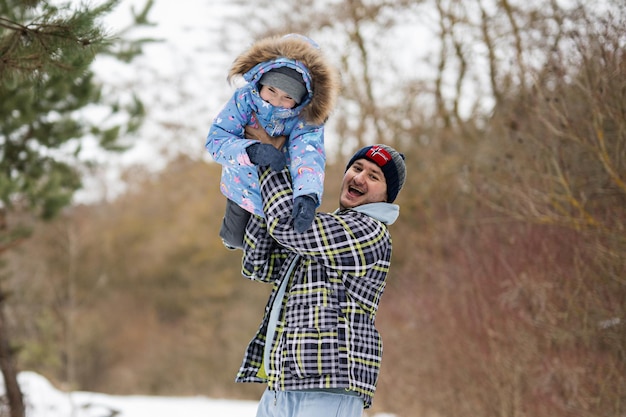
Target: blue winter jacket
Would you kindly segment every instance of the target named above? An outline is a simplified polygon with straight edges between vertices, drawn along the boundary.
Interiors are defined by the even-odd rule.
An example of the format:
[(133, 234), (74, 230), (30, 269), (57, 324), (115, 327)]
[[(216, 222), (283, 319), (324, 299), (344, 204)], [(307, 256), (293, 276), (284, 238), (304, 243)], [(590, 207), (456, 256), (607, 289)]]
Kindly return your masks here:
[[(208, 134), (206, 145), (214, 160), (223, 166), (220, 187), (223, 194), (251, 213), (264, 216), (259, 190), (259, 182), (256, 167), (250, 162), (245, 148), (259, 141), (244, 138), (244, 126), (259, 123), (270, 136), (288, 136), (283, 150), (286, 154), (289, 171), (293, 182), (294, 196), (314, 194), (317, 198), (318, 206), (322, 199), (325, 163), (324, 136), (324, 123), (331, 111), (337, 91), (320, 91), (324, 89), (337, 90), (338, 83), (331, 77), (330, 82), (326, 79), (331, 72), (329, 65), (322, 73), (310, 72), (305, 64), (316, 64), (316, 72), (321, 57), (318, 49), (298, 38), (288, 39), (284, 37), (256, 43), (235, 61), (235, 66), (248, 69), (242, 75), (247, 84), (238, 89), (215, 118)], [(291, 67), (303, 75), (307, 91), (305, 98), (293, 109), (276, 108), (261, 98), (259, 80), (266, 71), (283, 66)], [(277, 55), (272, 59), (256, 63), (250, 68), (255, 59), (280, 52), (279, 46), (288, 44), (292, 46), (296, 41), (296, 52), (293, 58)], [(311, 107), (315, 112), (312, 116)]]

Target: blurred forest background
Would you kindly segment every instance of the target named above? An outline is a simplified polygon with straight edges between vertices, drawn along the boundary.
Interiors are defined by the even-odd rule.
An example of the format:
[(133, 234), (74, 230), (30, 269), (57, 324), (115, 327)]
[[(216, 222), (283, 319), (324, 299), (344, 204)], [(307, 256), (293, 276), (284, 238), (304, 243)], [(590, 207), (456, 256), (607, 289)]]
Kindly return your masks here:
[[(330, 157), (323, 210), (334, 210), (346, 156), (360, 146), (382, 141), (407, 154), (407, 182), (398, 199), (402, 215), (391, 228), (394, 243), (393, 264), (377, 320), (385, 348), (381, 378), (373, 409), (405, 417), (474, 416), (487, 417), (626, 416), (626, 6), (623, 1), (412, 0), (286, 1), (257, 0), (232, 22), (247, 43), (229, 44), (231, 59), (255, 38), (276, 33), (301, 32), (317, 40), (342, 71), (343, 89), (339, 105), (328, 126)], [(201, 135), (193, 151), (177, 152), (158, 173), (138, 165), (125, 171), (126, 191), (119, 196), (88, 204), (71, 204), (50, 220), (42, 221), (27, 206), (3, 204), (3, 243), (16, 229), (29, 228), (30, 234), (1, 252), (6, 323), (19, 370), (36, 370), (64, 388), (123, 394), (184, 395), (257, 399), (263, 386), (233, 384), (245, 346), (257, 328), (270, 288), (240, 278), (240, 253), (224, 250), (217, 235), (225, 203), (218, 186), (220, 168), (205, 157)], [(184, 140), (186, 126), (161, 125), (173, 143)], [(220, 77), (227, 98), (226, 64)], [(207, 130), (218, 107), (204, 121)], [(150, 103), (144, 103), (146, 118), (150, 119)]]

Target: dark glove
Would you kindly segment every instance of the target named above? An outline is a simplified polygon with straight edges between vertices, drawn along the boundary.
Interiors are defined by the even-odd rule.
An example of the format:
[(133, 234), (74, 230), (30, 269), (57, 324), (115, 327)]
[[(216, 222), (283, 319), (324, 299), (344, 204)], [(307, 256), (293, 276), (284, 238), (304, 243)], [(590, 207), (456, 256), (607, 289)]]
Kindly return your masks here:
[(256, 143), (246, 148), (249, 157), (252, 163), (259, 166), (270, 166), (275, 171), (280, 171), (286, 166), (286, 158), (284, 153), (273, 146), (269, 144), (261, 143)]
[(292, 215), (294, 222), (294, 228), (297, 233), (302, 233), (309, 229), (315, 216), (315, 211), (317, 204), (317, 200), (314, 195), (305, 195), (303, 196), (299, 196), (294, 199), (294, 203)]

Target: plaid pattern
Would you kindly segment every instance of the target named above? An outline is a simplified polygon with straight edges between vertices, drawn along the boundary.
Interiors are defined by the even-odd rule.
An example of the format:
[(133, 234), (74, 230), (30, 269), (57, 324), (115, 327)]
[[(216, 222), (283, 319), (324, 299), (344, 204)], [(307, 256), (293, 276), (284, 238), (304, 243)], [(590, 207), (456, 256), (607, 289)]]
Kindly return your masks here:
[[(265, 314), (257, 333), (247, 348), (242, 365), (236, 378), (236, 382), (267, 382), (269, 388), (275, 390), (290, 390), (332, 388), (344, 388), (357, 392), (363, 399), (365, 408), (370, 407), (377, 382), (382, 354), (382, 340), (374, 324), (377, 310), (385, 285), (391, 254), (391, 239), (387, 227), (381, 222), (358, 211), (348, 210), (332, 214), (318, 213), (311, 229), (300, 235), (293, 230), (291, 215), (293, 201), (290, 181), (287, 171), (278, 173), (267, 170), (261, 176), (261, 190), (267, 220), (254, 215), (247, 226), (242, 269), (243, 275), (248, 278), (273, 284), (273, 289), (265, 309)], [(271, 352), (267, 375), (261, 370), (269, 313), (282, 279), (290, 279)], [(292, 262), (296, 262), (291, 276), (286, 276)]]

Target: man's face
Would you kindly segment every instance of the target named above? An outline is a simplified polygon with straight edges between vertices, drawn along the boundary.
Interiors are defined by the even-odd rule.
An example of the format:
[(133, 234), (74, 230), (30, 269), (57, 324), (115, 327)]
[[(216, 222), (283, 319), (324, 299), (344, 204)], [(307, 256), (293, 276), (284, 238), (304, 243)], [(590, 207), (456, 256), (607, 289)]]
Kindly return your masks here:
[(343, 178), (340, 196), (340, 208), (344, 209), (351, 208), (364, 204), (378, 202), (385, 202), (387, 199), (387, 186), (385, 177), (381, 169), (377, 164), (365, 159), (358, 159), (347, 170)]

